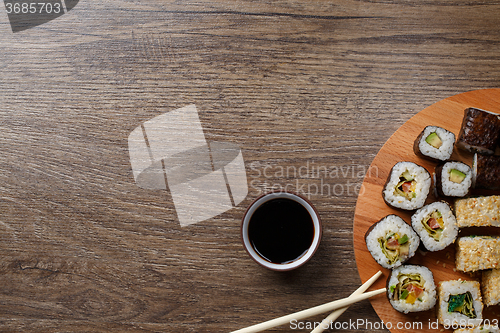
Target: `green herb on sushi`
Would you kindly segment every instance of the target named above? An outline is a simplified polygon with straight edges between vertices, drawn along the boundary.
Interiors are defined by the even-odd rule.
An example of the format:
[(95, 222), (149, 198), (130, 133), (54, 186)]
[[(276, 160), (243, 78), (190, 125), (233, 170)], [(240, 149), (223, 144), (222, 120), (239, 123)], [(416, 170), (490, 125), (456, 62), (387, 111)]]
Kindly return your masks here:
[(457, 312), (463, 314), (469, 318), (473, 319), (477, 318), (473, 305), (473, 298), (471, 292), (467, 291), (466, 293), (454, 295), (450, 295), (448, 302), (448, 313)]

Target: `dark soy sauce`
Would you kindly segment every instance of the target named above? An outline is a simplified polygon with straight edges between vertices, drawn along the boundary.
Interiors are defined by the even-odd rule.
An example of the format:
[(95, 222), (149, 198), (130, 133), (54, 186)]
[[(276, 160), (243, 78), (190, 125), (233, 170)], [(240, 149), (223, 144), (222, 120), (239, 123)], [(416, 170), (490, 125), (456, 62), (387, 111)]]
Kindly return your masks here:
[(249, 238), (255, 251), (264, 259), (272, 263), (283, 264), (293, 261), (299, 258), (308, 250), (312, 243), (314, 235), (314, 226), (312, 218), (306, 208), (299, 203), (293, 200), (284, 198), (277, 198), (266, 202), (256, 209), (251, 218), (249, 223), (248, 230)]

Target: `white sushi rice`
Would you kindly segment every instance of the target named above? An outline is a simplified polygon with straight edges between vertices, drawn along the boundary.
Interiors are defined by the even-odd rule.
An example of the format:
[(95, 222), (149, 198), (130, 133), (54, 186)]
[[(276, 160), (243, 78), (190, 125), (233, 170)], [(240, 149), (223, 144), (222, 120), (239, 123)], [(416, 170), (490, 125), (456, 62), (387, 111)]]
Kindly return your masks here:
[[(431, 179), (430, 175), (426, 169), (412, 162), (398, 162), (392, 169), (389, 178), (383, 191), (383, 195), (386, 202), (391, 206), (407, 210), (412, 210), (420, 208), (423, 206), (428, 195), (431, 184)], [(399, 178), (406, 170), (416, 181), (415, 198), (409, 199), (396, 193), (395, 189), (400, 181)]]
[(476, 186), (477, 170), (477, 154), (478, 153), (474, 154), (472, 165), (472, 174), (471, 183), (472, 187), (474, 187)]
[[(425, 206), (415, 212), (411, 218), (413, 228), (419, 236), (426, 249), (430, 251), (438, 251), (443, 249), (449, 245), (455, 242), (458, 235), (458, 230), (459, 230), (456, 219), (449, 205), (445, 202), (438, 201)], [(444, 226), (439, 240), (434, 239), (430, 234), (421, 221), (436, 211), (440, 212), (443, 218)]]
[[(431, 309), (435, 306), (437, 300), (436, 289), (432, 272), (427, 267), (415, 265), (404, 265), (394, 269), (393, 269), (388, 281), (388, 288), (387, 293), (390, 303), (397, 311), (405, 313), (424, 311)], [(399, 281), (398, 277), (403, 274), (418, 274), (422, 277), (424, 291), (419, 297), (419, 299), (412, 304), (409, 303), (405, 300), (394, 300), (393, 297), (395, 290), (391, 291), (392, 287), (398, 285)]]
[[(420, 243), (419, 237), (411, 227), (403, 219), (396, 215), (388, 215), (378, 222), (376, 224), (366, 237), (366, 245), (373, 258), (383, 267), (389, 269), (395, 268), (401, 266), (405, 261), (414, 256), (415, 253)], [(384, 238), (393, 233), (397, 233), (401, 236), (405, 234), (409, 237), (409, 255), (401, 258), (391, 265), (388, 261), (379, 244), (379, 238)]]
[[(470, 188), (472, 184), (472, 172), (470, 167), (462, 162), (451, 161), (444, 164), (441, 174), (441, 190), (445, 196), (459, 197), (463, 197), (468, 193)], [(453, 168), (465, 174), (466, 176), (464, 180), (460, 183), (455, 183), (450, 180), (450, 172)]]
[[(455, 141), (455, 136), (453, 133), (446, 130), (440, 127), (434, 126), (428, 126), (423, 130), (423, 134), (418, 144), (419, 151), (424, 155), (438, 160), (445, 161), (449, 159), (452, 155)], [(426, 142), (426, 138), (433, 132), (435, 132), (442, 142), (442, 144), (439, 148), (435, 148), (435, 147)]]
[[(441, 281), (438, 285), (438, 306), (437, 315), (440, 323), (445, 326), (460, 325), (464, 328), (468, 326), (473, 327), (480, 325), (482, 320), (482, 313), (483, 307), (480, 289), (480, 283), (476, 281), (451, 280), (453, 281)], [(448, 312), (448, 303), (451, 295), (457, 295), (467, 293), (465, 292), (470, 292), (473, 299), (473, 307), (477, 318), (472, 319), (461, 313), (457, 312)]]

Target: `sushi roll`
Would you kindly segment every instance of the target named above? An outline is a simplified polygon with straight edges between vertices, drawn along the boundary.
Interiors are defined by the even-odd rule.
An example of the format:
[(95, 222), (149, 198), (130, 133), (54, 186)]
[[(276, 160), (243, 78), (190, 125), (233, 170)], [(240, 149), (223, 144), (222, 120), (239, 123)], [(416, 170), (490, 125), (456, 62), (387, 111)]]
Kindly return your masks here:
[(489, 226), (500, 227), (500, 196), (482, 196), (484, 197), (479, 197), (459, 199), (455, 200), (454, 206), (457, 222), (459, 228), (470, 227), (478, 227)]
[(454, 242), (458, 235), (458, 228), (456, 219), (448, 203), (443, 201), (439, 202), (435, 202), (425, 206), (415, 212), (411, 218), (413, 228), (419, 236), (424, 247), (429, 251), (438, 251), (443, 249)]
[(500, 333), (500, 330), (497, 325), (483, 325), (485, 326), (480, 326), (473, 328), (463, 328), (454, 330), (454, 333)]
[(461, 128), (456, 144), (458, 148), (468, 151), (489, 155), (493, 155), (500, 140), (500, 115), (495, 113), (475, 108), (469, 108), (465, 110)]
[(412, 162), (398, 162), (393, 167), (386, 183), (382, 194), (385, 202), (392, 207), (407, 210), (414, 210), (422, 207), (424, 204), (429, 192), (431, 184), (431, 178), (429, 172), (424, 168)]
[(482, 313), (483, 307), (479, 282), (473, 281), (451, 280), (453, 281), (443, 281), (439, 282), (437, 287), (438, 297), (437, 316), (440, 323), (448, 327), (460, 325), (462, 327), (473, 327), (479, 325), (482, 320)]
[(500, 156), (490, 156), (475, 154), (473, 159), (472, 176), (472, 184), (474, 188), (481, 189), (500, 190)]
[(393, 270), (387, 281), (387, 295), (390, 303), (395, 310), (404, 313), (425, 311), (434, 308), (437, 299), (436, 292), (436, 288), (432, 272), (427, 267), (415, 265), (403, 265)]
[(500, 238), (492, 236), (468, 236), (458, 238), (455, 259), (456, 267), (459, 271), (466, 272), (472, 272), (480, 270), (493, 269), (500, 268)]
[(435, 170), (434, 179), (435, 191), (437, 196), (442, 197), (464, 197), (469, 193), (472, 183), (472, 172), (470, 167), (464, 163), (456, 161), (448, 161), (437, 166)]
[(453, 152), (455, 140), (455, 135), (451, 132), (436, 126), (426, 126), (414, 142), (414, 152), (417, 156), (437, 161), (444, 161), (449, 160)]
[(415, 255), (420, 243), (418, 236), (412, 228), (400, 217), (396, 215), (388, 215), (370, 227), (365, 236), (365, 241), (368, 249), (373, 258), (383, 267), (389, 269), (398, 267), (409, 259)]
[(484, 302), (487, 306), (496, 305), (500, 304), (500, 269), (491, 269), (493, 270), (484, 271), (482, 274), (482, 281), (481, 285), (484, 298)]

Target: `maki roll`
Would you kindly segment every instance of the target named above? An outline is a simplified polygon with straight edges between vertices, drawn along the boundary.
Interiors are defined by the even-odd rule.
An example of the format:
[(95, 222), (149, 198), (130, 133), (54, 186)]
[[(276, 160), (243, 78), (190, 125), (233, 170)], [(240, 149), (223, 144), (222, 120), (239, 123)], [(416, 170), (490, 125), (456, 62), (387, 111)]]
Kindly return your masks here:
[(443, 201), (439, 202), (435, 202), (425, 206), (414, 213), (411, 218), (413, 228), (419, 236), (424, 247), (429, 251), (438, 251), (443, 249), (454, 242), (458, 235), (458, 228), (456, 219), (448, 203)]
[(469, 108), (464, 111), (464, 116), (460, 132), (456, 143), (457, 147), (472, 152), (477, 152), (482, 154), (493, 155), (500, 140), (500, 115), (487, 111), (474, 108)]
[(455, 200), (454, 208), (458, 225), (459, 228), (468, 227), (474, 227), (478, 226), (480, 227), (489, 226), (500, 227), (500, 196), (484, 196), (482, 197), (464, 198)]
[(389, 269), (396, 268), (415, 255), (415, 253), (420, 243), (418, 236), (412, 228), (403, 219), (396, 215), (388, 215), (370, 227), (365, 236), (365, 241), (368, 249), (373, 258), (383, 267)]
[(481, 189), (500, 190), (500, 156), (490, 156), (475, 154), (473, 159), (472, 176), (472, 183), (474, 188)]
[(491, 270), (485, 271), (482, 274), (482, 279), (481, 283), (484, 300), (485, 304), (488, 306), (500, 304), (500, 269), (495, 269)]
[(412, 162), (398, 162), (393, 167), (382, 194), (385, 202), (392, 207), (407, 210), (414, 210), (422, 207), (423, 206), (428, 195), (431, 184), (431, 178), (429, 172), (424, 168)]
[(474, 327), (480, 324), (482, 320), (482, 313), (483, 307), (479, 282), (473, 281), (451, 280), (453, 281), (442, 281), (438, 283), (438, 307), (437, 314), (439, 322), (443, 325), (448, 326)]
[(464, 272), (472, 272), (480, 270), (493, 269), (500, 268), (500, 237), (488, 236), (468, 236), (466, 237), (460, 237), (457, 242), (456, 256), (455, 258), (457, 270)]
[(446, 197), (464, 197), (469, 193), (472, 183), (472, 173), (471, 169), (467, 164), (456, 161), (449, 161), (439, 165), (436, 167), (434, 176), (435, 190), (437, 196)]
[(437, 161), (444, 161), (449, 160), (453, 152), (455, 140), (455, 135), (451, 132), (436, 126), (426, 126), (414, 142), (414, 152), (417, 156)]
[(387, 295), (390, 303), (395, 310), (404, 313), (425, 311), (431, 309), (435, 306), (437, 300), (436, 289), (432, 272), (427, 267), (415, 265), (403, 265), (393, 270), (387, 281)]

